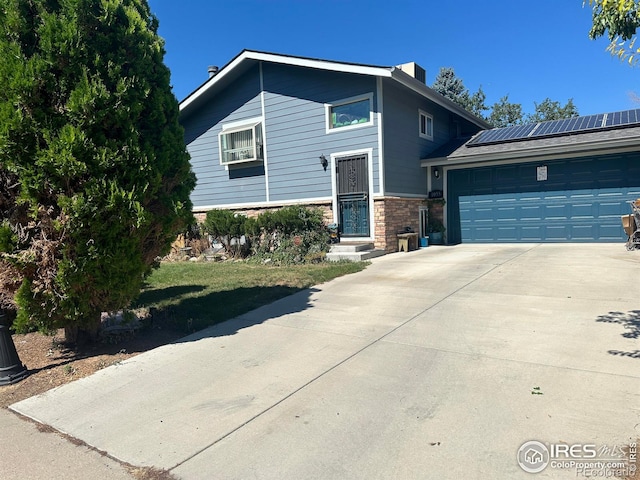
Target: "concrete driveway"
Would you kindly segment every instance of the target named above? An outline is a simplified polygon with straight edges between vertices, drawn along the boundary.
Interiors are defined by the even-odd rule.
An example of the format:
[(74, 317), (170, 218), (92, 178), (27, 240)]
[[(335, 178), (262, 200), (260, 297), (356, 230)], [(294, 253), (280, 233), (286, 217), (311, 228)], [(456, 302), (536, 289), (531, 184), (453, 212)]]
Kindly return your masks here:
[(558, 443), (576, 444), (578, 454), (598, 449), (598, 458), (616, 459), (621, 446), (640, 437), (640, 251), (627, 252), (622, 244), (521, 244), (436, 247), (377, 258), (365, 271), (318, 286), (172, 344), (138, 356), (88, 377), (10, 407), (15, 411), (53, 427), (133, 465), (162, 467), (181, 479), (427, 479), (576, 478), (576, 468), (548, 468), (534, 475), (523, 472), (517, 461), (518, 450), (525, 441), (537, 440), (549, 448)]

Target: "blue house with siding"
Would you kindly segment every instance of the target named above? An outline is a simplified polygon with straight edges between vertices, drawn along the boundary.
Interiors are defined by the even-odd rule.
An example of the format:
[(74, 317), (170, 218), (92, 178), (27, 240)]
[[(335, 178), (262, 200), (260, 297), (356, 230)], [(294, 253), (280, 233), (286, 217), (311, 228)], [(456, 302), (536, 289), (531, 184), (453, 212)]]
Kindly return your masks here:
[(210, 209), (228, 209), (252, 215), (264, 210), (295, 204), (323, 208), (327, 223), (337, 222), (343, 240), (374, 243), (375, 247), (390, 252), (397, 250), (397, 233), (407, 227), (420, 230), (420, 212), (433, 186), (435, 170), (424, 166), (424, 159), (452, 141), (473, 135), (491, 126), (426, 86), (424, 69), (413, 63), (390, 67), (356, 64), (245, 50), (220, 69), (210, 67), (210, 77), (180, 103), (180, 117), (197, 182), (191, 197), (196, 215), (203, 216)]

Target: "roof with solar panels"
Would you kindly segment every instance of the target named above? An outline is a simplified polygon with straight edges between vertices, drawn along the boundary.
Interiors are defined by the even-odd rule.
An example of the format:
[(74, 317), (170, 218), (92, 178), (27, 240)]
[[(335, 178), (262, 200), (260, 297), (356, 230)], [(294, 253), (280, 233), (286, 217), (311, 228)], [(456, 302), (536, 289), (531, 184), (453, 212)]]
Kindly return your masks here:
[(480, 131), (470, 139), (456, 139), (443, 146), (423, 161), (427, 166), (435, 160), (459, 163), (491, 159), (533, 157), (549, 155), (574, 154), (582, 152), (586, 155), (601, 150), (631, 151), (640, 149), (640, 109), (576, 117), (560, 120), (548, 121)]

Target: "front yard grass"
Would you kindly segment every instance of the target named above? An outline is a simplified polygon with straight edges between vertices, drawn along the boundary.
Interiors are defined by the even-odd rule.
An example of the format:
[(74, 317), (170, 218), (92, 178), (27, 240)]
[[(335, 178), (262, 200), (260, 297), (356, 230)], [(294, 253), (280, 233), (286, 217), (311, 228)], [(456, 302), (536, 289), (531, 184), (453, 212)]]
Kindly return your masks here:
[(150, 275), (134, 309), (151, 312), (154, 324), (163, 324), (170, 328), (190, 333), (234, 317), (299, 291), (343, 275), (357, 272), (364, 269), (368, 263), (327, 262), (319, 264), (280, 266), (259, 265), (242, 262), (200, 263), (188, 262), (164, 263)]

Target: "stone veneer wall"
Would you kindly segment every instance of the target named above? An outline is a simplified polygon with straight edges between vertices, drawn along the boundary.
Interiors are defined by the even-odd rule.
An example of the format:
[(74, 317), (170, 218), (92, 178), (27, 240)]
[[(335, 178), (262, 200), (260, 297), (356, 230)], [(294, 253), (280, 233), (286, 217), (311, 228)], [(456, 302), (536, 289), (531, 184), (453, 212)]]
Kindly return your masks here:
[[(374, 248), (382, 249), (389, 253), (398, 251), (397, 233), (404, 230), (407, 226), (412, 228), (415, 232), (419, 232), (419, 207), (425, 205), (425, 199), (413, 198), (386, 197), (374, 199)], [(308, 208), (319, 208), (323, 210), (323, 216), (326, 224), (333, 223), (333, 214), (331, 202), (304, 205)], [(278, 207), (244, 208), (233, 209), (234, 212), (244, 214), (250, 217), (255, 217), (263, 212), (282, 208)], [(193, 213), (198, 222), (203, 222), (206, 216), (206, 212), (197, 212)], [(441, 206), (434, 206), (440, 208), (440, 215), (442, 215)]]
[(415, 232), (419, 232), (419, 207), (425, 205), (425, 199), (413, 198), (386, 197), (374, 200), (375, 242), (374, 241), (375, 248), (383, 249), (388, 253), (394, 252), (398, 251), (398, 241), (396, 236), (399, 231), (403, 231), (407, 226), (412, 228)]
[[(261, 213), (268, 211), (274, 211), (283, 207), (284, 206), (244, 208), (231, 209), (236, 213), (240, 213), (253, 218), (257, 217)], [(302, 205), (310, 209), (318, 208), (322, 210), (324, 222), (328, 224), (333, 222), (333, 216), (332, 205), (329, 201), (325, 203), (312, 204)], [(199, 224), (205, 221), (207, 211), (195, 211), (194, 216)]]

